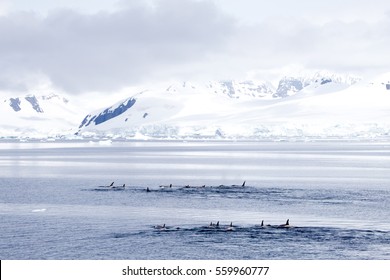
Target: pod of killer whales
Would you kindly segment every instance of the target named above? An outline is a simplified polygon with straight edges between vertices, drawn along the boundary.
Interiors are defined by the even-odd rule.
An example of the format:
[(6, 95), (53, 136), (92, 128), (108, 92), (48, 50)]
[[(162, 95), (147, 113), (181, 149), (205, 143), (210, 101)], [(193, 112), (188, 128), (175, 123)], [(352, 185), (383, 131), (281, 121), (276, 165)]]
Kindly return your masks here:
[[(208, 187), (213, 188), (241, 187), (245, 187), (247, 181), (245, 181), (240, 185), (225, 185), (209, 186), (203, 185), (199, 186), (193, 185), (184, 185), (174, 186), (173, 184), (165, 185), (160, 185), (159, 188), (162, 189), (169, 189), (176, 188), (180, 189), (199, 188), (204, 188)], [(206, 229), (210, 229), (230, 231), (234, 231), (236, 228), (232, 222), (228, 225), (224, 226), (220, 225), (219, 220), (215, 223), (211, 222), (208, 226), (205, 226)], [(98, 190), (126, 190), (126, 184), (116, 186), (113, 181), (110, 185), (106, 185), (100, 186)], [(288, 218), (284, 224), (276, 225), (264, 224), (264, 219), (259, 226), (261, 228), (273, 227), (274, 228), (291, 228), (290, 223)], [(164, 223), (165, 224), (156, 225), (152, 227), (156, 230), (161, 230), (163, 231), (173, 229), (180, 229), (178, 228), (173, 228), (168, 226)], [(145, 192), (153, 192), (148, 186)]]
[(99, 186), (99, 188), (103, 188), (107, 190), (124, 190), (126, 188), (125, 184), (124, 184), (120, 186), (115, 186), (113, 181), (110, 185), (107, 185)]
[[(241, 187), (245, 187), (246, 181), (245, 181), (240, 185), (221, 185), (213, 186), (199, 185), (201, 186), (193, 185), (175, 185), (171, 184), (167, 185), (160, 185), (159, 188), (160, 190), (169, 189), (192, 189), (207, 188), (205, 187), (212, 188), (216, 188)], [(114, 181), (109, 185), (105, 185), (99, 186), (99, 188), (95, 190), (123, 190), (127, 189), (125, 184), (121, 185), (114, 185)], [(155, 191), (148, 187), (144, 191), (149, 192)]]
[[(241, 228), (240, 227), (233, 225), (232, 221), (229, 225), (220, 225), (219, 221), (216, 223), (211, 222), (210, 224), (206, 226), (202, 226), (201, 228), (205, 230), (227, 231), (233, 231), (239, 228)], [(292, 228), (292, 227), (288, 218), (285, 223), (278, 225), (276, 225), (264, 224), (264, 220), (262, 220), (261, 224), (256, 226), (256, 227), (261, 228)], [(156, 230), (162, 231), (171, 230), (178, 230), (182, 228), (178, 227), (168, 226), (164, 223), (165, 224), (159, 224), (152, 227)]]

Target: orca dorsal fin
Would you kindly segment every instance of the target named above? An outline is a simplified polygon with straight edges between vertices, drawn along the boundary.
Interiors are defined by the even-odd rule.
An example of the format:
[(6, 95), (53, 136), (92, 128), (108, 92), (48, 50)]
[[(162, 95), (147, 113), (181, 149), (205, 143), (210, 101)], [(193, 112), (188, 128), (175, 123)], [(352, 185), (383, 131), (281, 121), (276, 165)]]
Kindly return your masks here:
[(246, 181), (244, 181), (242, 185), (242, 187), (244, 187), (246, 183)]

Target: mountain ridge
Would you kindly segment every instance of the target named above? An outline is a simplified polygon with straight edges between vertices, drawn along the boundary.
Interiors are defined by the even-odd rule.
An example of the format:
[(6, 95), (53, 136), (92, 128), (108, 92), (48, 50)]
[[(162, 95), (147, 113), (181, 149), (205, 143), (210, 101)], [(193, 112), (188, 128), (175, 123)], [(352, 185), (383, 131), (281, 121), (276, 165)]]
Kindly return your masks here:
[(277, 137), (331, 137), (335, 135), (349, 137), (360, 135), (367, 137), (385, 136), (389, 134), (388, 124), (390, 122), (387, 111), (390, 103), (390, 74), (386, 73), (372, 80), (366, 81), (352, 75), (341, 75), (323, 71), (308, 75), (284, 76), (277, 83), (261, 80), (231, 80), (196, 83), (188, 81), (171, 83), (169, 86), (128, 93), (126, 98), (99, 109), (87, 112), (80, 98), (73, 96), (64, 96), (52, 93), (40, 94), (9, 95), (2, 101), (2, 110), (7, 115), (8, 121), (3, 117), (1, 122), (0, 137), (46, 137), (50, 136), (70, 138), (110, 137), (128, 139), (146, 139), (150, 138), (177, 139), (257, 139)]

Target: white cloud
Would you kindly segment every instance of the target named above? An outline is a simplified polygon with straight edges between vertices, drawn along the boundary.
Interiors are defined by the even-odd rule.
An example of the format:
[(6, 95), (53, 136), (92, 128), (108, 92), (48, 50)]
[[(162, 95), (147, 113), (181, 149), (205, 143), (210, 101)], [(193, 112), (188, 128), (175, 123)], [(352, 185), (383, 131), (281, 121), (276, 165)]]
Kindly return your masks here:
[[(358, 74), (371, 71), (388, 71), (390, 60), (388, 49), (390, 42), (390, 15), (386, 9), (389, 5), (380, 0), (365, 3), (358, 2), (352, 7), (350, 0), (339, 3), (332, 0), (315, 6), (311, 1), (294, 2), (279, 0), (275, 2), (216, 0), (216, 5), (211, 1), (177, 0), (123, 1), (119, 2), (113, 1), (101, 2), (101, 7), (107, 6), (109, 11), (81, 12), (88, 6), (80, 7), (75, 4), (69, 4), (72, 9), (65, 9), (57, 5), (55, 10), (48, 9), (42, 14), (38, 8), (34, 12), (16, 11), (0, 17), (0, 89), (26, 90), (32, 86), (38, 77), (44, 77), (54, 86), (72, 93), (91, 91), (114, 91), (130, 85), (174, 79), (213, 79), (244, 78), (247, 74), (272, 72), (293, 65), (306, 68), (325, 69), (341, 72), (346, 71)], [(247, 15), (252, 16), (257, 13), (259, 20), (241, 20)], [(373, 21), (376, 12), (379, 16)]]
[(180, 72), (180, 68), (188, 63), (204, 60), (208, 54), (222, 50), (233, 29), (232, 19), (220, 13), (212, 3), (174, 0), (159, 1), (157, 6), (153, 9), (148, 6), (132, 6), (118, 12), (87, 15), (71, 10), (58, 10), (43, 17), (34, 13), (19, 13), (0, 18), (0, 66), (3, 71), (0, 75), (0, 85), (21, 88), (22, 84), (10, 80), (10, 76), (21, 76), (17, 73), (25, 75), (39, 71), (47, 75), (54, 84), (68, 91), (74, 92), (92, 90), (110, 90), (140, 81), (152, 81), (154, 76), (163, 76), (164, 71)]
[(386, 0), (332, 0), (323, 1), (301, 0), (298, 1), (284, 0), (262, 1), (252, 0), (214, 0), (224, 11), (235, 16), (245, 23), (257, 23), (274, 18), (278, 19), (283, 18), (301, 18), (316, 23), (325, 23), (330, 21), (341, 20), (345, 22), (350, 22), (358, 20), (363, 20), (367, 22), (375, 22), (390, 10), (390, 2)]
[(375, 72), (388, 71), (390, 64), (390, 54), (387, 49), (390, 44), (390, 19), (386, 18), (374, 23), (358, 21), (348, 23), (341, 21), (334, 21), (323, 24), (319, 24), (300, 19), (288, 18), (290, 19), (275, 19), (245, 27), (242, 26), (236, 34), (234, 40), (230, 40), (229, 49), (225, 57), (230, 57), (233, 63), (224, 65), (223, 69), (231, 69), (233, 76), (235, 70), (242, 71), (261, 69), (271, 69), (280, 68), (290, 65), (301, 65), (307, 68), (324, 69), (341, 72), (346, 71), (360, 75), (366, 72)]

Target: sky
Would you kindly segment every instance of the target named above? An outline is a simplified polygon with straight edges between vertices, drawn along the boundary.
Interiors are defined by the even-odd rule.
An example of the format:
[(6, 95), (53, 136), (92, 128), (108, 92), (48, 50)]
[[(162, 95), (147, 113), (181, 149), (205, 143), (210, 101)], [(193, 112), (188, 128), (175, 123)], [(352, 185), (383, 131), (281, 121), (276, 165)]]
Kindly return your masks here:
[(72, 94), (92, 92), (115, 92), (127, 87), (138, 85), (151, 85), (173, 80), (189, 80), (194, 81), (236, 79), (270, 79), (279, 75), (290, 75), (305, 70), (325, 70), (362, 76), (389, 72), (390, 62), (390, 0), (356, 0), (299, 1), (279, 0), (131, 0), (0, 0), (0, 91), (23, 92), (45, 86)]

